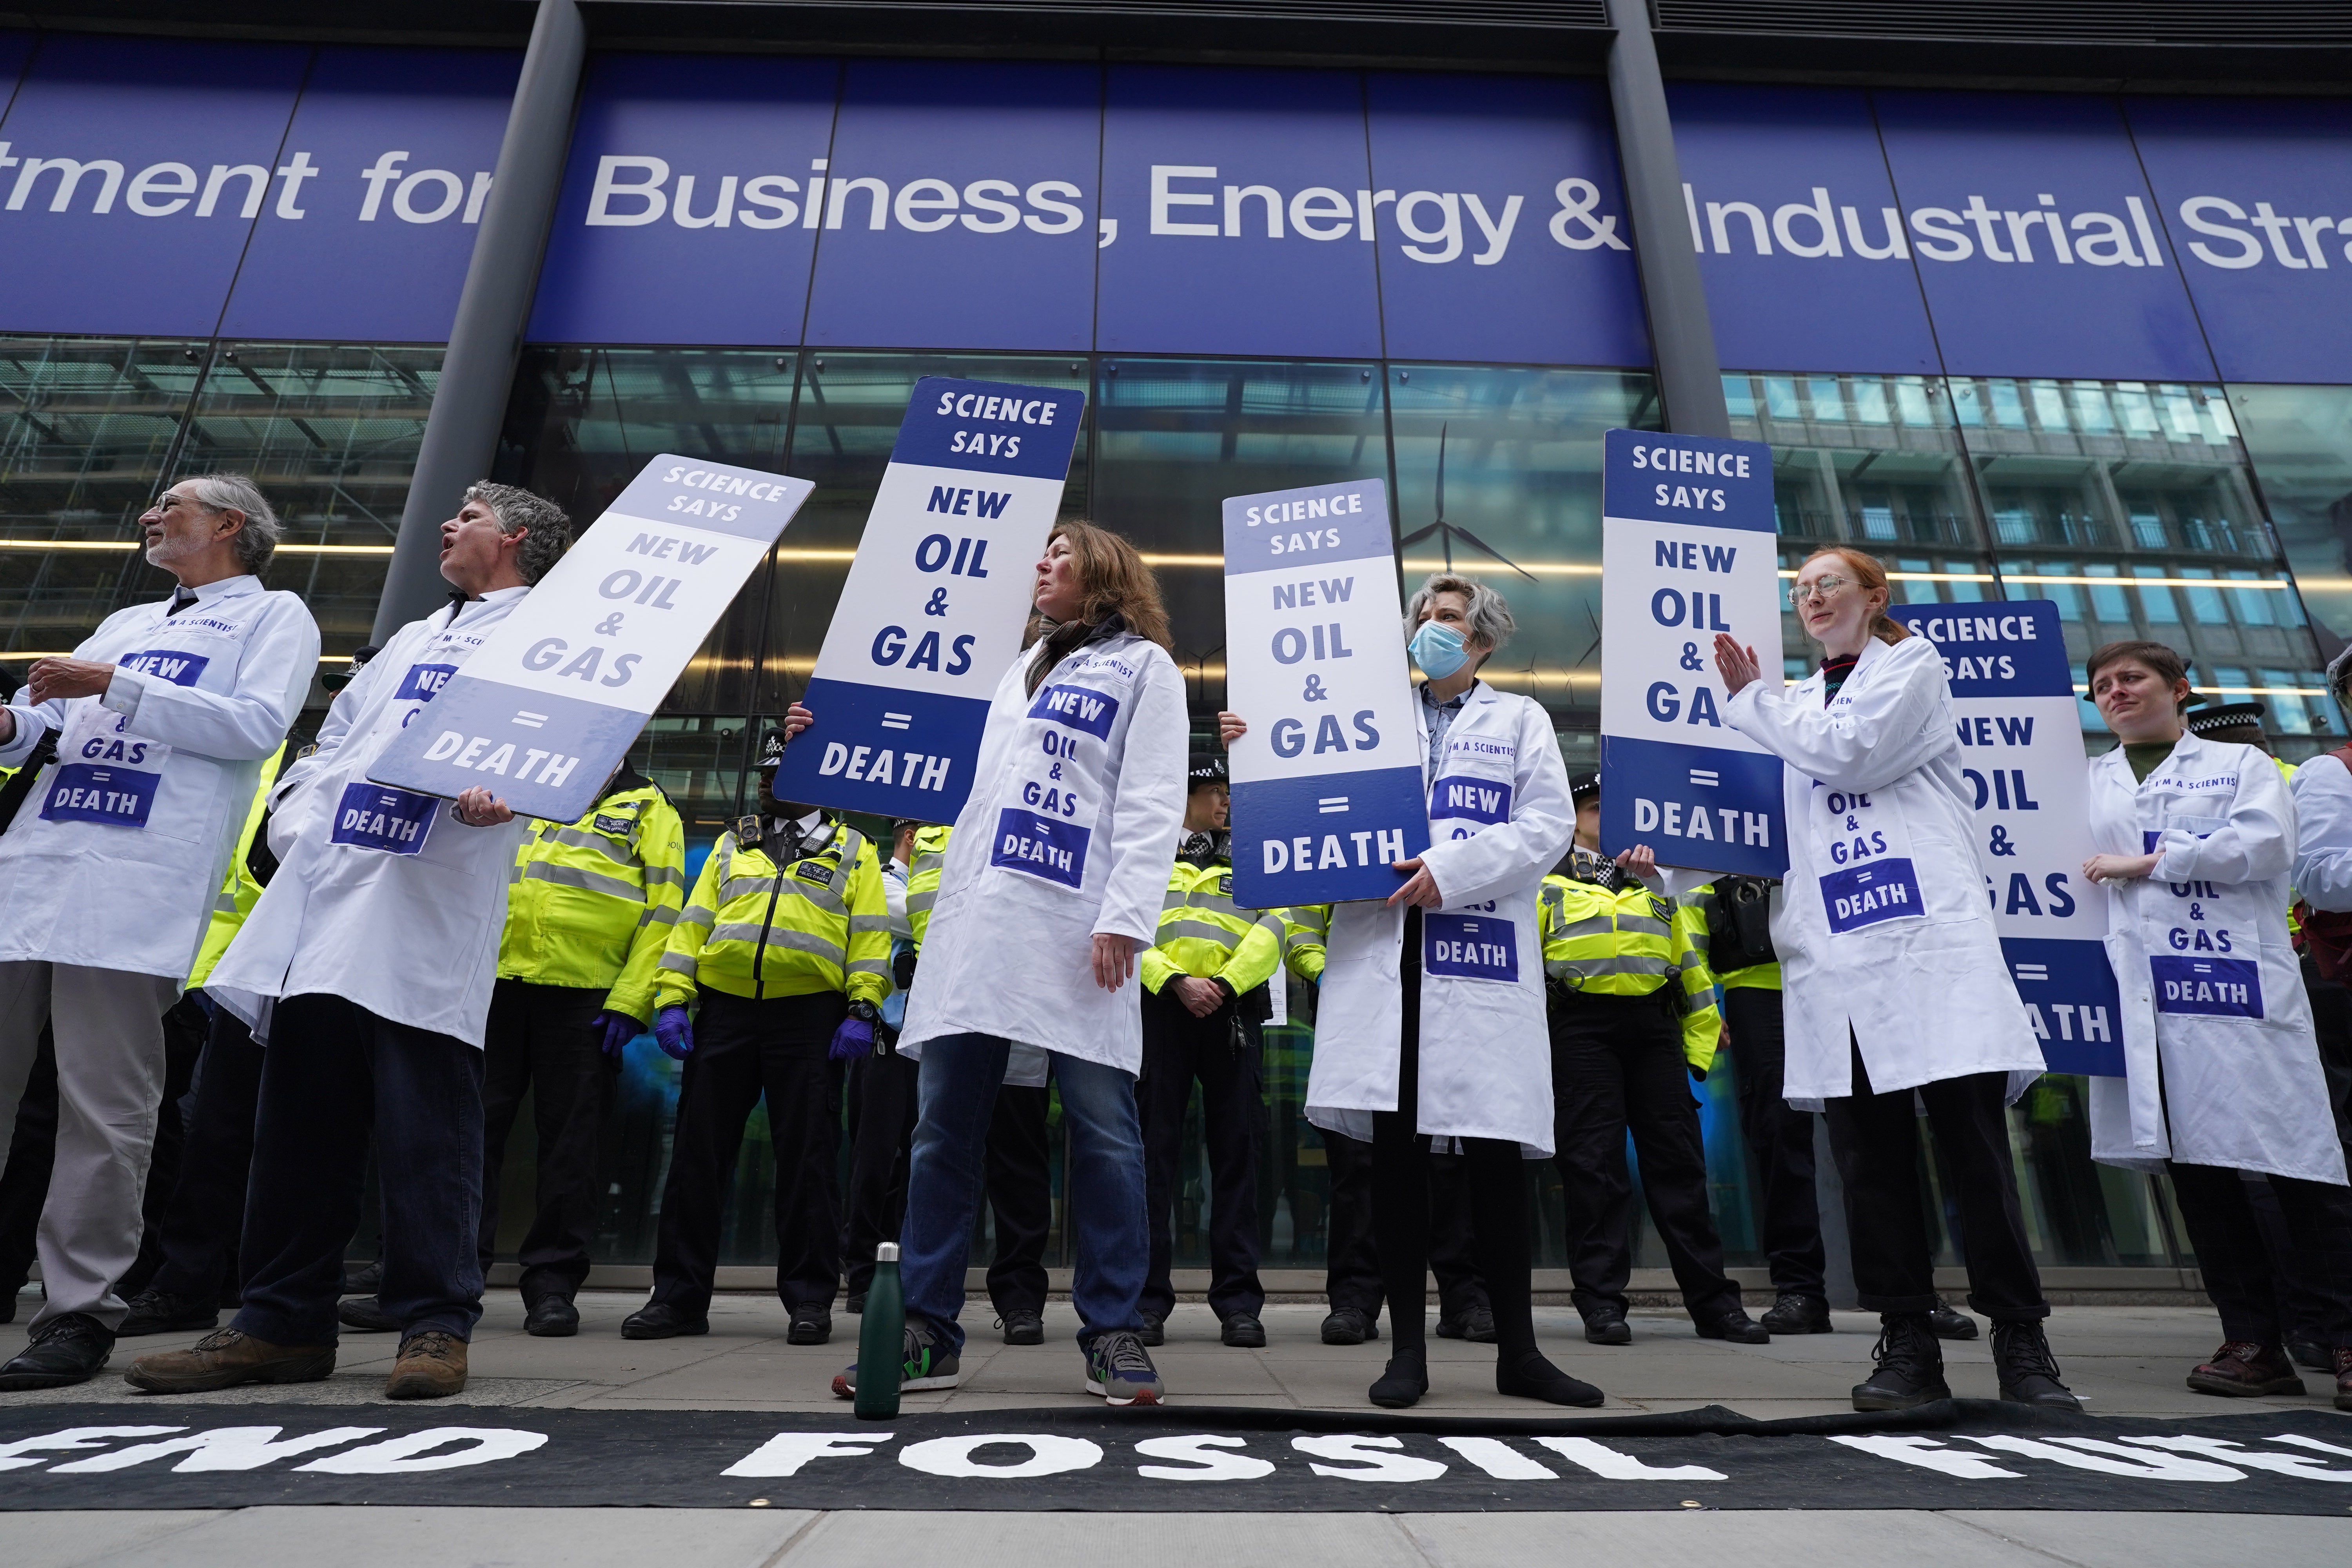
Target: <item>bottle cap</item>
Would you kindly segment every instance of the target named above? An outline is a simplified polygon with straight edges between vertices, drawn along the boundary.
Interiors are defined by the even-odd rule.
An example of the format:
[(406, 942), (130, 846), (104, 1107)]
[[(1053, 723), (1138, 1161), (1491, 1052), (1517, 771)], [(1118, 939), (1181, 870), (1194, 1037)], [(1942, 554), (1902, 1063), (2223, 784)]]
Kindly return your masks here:
[(899, 1247), (897, 1243), (884, 1242), (877, 1246), (876, 1259), (877, 1263), (893, 1262), (899, 1261)]

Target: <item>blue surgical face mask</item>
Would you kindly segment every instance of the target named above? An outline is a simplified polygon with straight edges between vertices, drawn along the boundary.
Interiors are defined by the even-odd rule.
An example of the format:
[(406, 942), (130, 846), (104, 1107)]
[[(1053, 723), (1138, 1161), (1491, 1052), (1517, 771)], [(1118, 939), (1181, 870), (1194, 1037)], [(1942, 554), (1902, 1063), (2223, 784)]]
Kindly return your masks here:
[(1460, 634), (1449, 626), (1433, 620), (1423, 624), (1409, 643), (1409, 652), (1419, 668), (1433, 679), (1443, 679), (1457, 672), (1467, 660), (1464, 641)]

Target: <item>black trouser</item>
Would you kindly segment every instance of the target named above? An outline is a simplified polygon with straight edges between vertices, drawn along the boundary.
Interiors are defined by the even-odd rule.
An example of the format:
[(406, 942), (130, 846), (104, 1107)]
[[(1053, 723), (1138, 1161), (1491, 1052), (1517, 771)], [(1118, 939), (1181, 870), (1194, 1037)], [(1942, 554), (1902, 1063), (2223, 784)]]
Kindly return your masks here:
[(1554, 994), (1549, 1007), (1557, 1165), (1561, 1172), (1573, 1298), (1580, 1312), (1625, 1312), (1633, 1257), (1633, 1202), (1624, 1150), (1629, 1131), (1639, 1160), (1644, 1196), (1691, 1316), (1702, 1323), (1717, 1322), (1741, 1307), (1740, 1289), (1725, 1275), (1720, 1243), (1707, 1203), (1706, 1172), (1698, 1116), (1687, 1079), (1680, 1018), (1665, 988), (1639, 997), (1574, 993)]
[(1843, 1187), (1859, 1306), (1884, 1314), (1926, 1313), (1936, 1305), (1931, 1240), (1927, 1225), (1915, 1097), (1924, 1102), (1944, 1169), (1949, 1172), (1966, 1236), (1964, 1253), (1973, 1310), (1998, 1321), (2041, 1320), (2049, 1312), (2025, 1234), (2007, 1134), (2004, 1072), (1968, 1075), (1882, 1093), (1873, 1092), (1860, 1050), (1851, 1043), (1853, 1094), (1826, 1100), (1827, 1126)]
[[(1372, 1146), (1329, 1130), (1319, 1130), (1326, 1153), (1329, 1194), (1327, 1248), (1327, 1295), (1332, 1310), (1352, 1307), (1377, 1320), (1386, 1294), (1372, 1229)], [(1459, 1321), (1472, 1310), (1489, 1310), (1488, 1296), (1476, 1265), (1474, 1227), (1465, 1156), (1430, 1154), (1431, 1222), (1428, 1265), (1437, 1285), (1441, 1321)]]
[(1258, 1278), (1257, 1156), (1265, 1110), (1261, 1090), (1260, 1046), (1255, 1024), (1244, 1023), (1244, 1042), (1237, 1047), (1232, 1039), (1235, 1004), (1230, 1000), (1205, 1017), (1195, 1017), (1178, 999), (1175, 980), (1142, 998), (1143, 1067), (1135, 1089), (1144, 1146), (1150, 1260), (1139, 1303), (1141, 1310), (1163, 1319), (1172, 1310), (1172, 1210), (1180, 1186), (1187, 1106), (1196, 1079), (1201, 1086), (1204, 1142), (1209, 1162), (1211, 1283), (1207, 1300), (1221, 1321), (1237, 1313), (1261, 1314), (1265, 1297)]
[(301, 1347), (335, 1344), (344, 1250), (359, 1222), (371, 1128), (380, 1178), (383, 1256), (378, 1302), (412, 1334), (436, 1329), (467, 1340), (479, 1317), (482, 1282), (474, 1245), (480, 1211), (483, 1052), (461, 1040), (377, 1016), (341, 997), (312, 994), (282, 999), (276, 1005), (262, 1073), (240, 1260), (247, 1279), (235, 1328), (267, 1342)]
[(550, 1295), (570, 1300), (586, 1278), (602, 1201), (599, 1181), (600, 1142), (615, 1103), (620, 1063), (604, 1056), (598, 1024), (608, 989), (556, 986), (501, 978), (496, 984), (486, 1029), (484, 1193), (477, 1251), (486, 1278), (497, 1255), (498, 1200), (506, 1142), (526, 1091), (531, 1094), (537, 1139), (534, 1217), (518, 1249), (520, 1293), (526, 1306)]
[[(1425, 1349), (1425, 1302), (1431, 1237), (1430, 1139), (1416, 1132), (1422, 979), (1422, 910), (1412, 906), (1406, 910), (1401, 963), (1401, 1030), (1396, 1111), (1373, 1113), (1373, 1224), (1385, 1294), (1389, 1300), (1395, 1352), (1414, 1352)], [(1508, 1140), (1463, 1139), (1465, 1183), (1471, 1205), (1475, 1243), (1496, 1321), (1498, 1362), (1509, 1363), (1537, 1350), (1532, 1321), (1528, 1178), (1517, 1143)]]
[(652, 1301), (673, 1307), (691, 1319), (706, 1315), (714, 1287), (722, 1215), (745, 1123), (753, 1106), (765, 1095), (775, 1167), (774, 1213), (778, 1296), (788, 1306), (830, 1306), (839, 1286), (841, 1227), (838, 1176), (843, 1068), (827, 1058), (831, 1037), (846, 1014), (846, 996), (838, 991), (755, 1001), (705, 987), (694, 1028), (695, 1048), (685, 1064), (658, 1234)]
[[(2168, 1163), (2176, 1200), (2204, 1283), (2221, 1320), (2225, 1339), (2274, 1346), (2283, 1341), (2281, 1289), (2240, 1172), (2223, 1167)], [(2352, 1348), (2352, 1222), (2348, 1222), (2343, 1187), (2273, 1174), (2263, 1177), (2274, 1196), (2294, 1250), (2298, 1273), (2315, 1310), (2315, 1338), (2330, 1346)]]
[(13, 1133), (4, 1169), (0, 1169), (0, 1294), (11, 1301), (27, 1281), (37, 1254), (38, 1224), (50, 1183), (54, 1157), (59, 1100), (52, 1032), (44, 1023), (36, 1056), (16, 1110)]
[(1736, 987), (1723, 993), (1737, 1086), (1740, 1122), (1756, 1173), (1761, 1237), (1775, 1291), (1825, 1300), (1824, 1257), (1816, 1193), (1814, 1115), (1791, 1109), (1784, 1097), (1784, 1030), (1781, 992), (1776, 988)]
[(207, 1304), (234, 1295), (242, 1279), (238, 1258), (266, 1051), (234, 1013), (216, 1007), (198, 1069), (177, 1178), (169, 1190), (160, 1226), (161, 1264), (151, 1281), (152, 1289)]
[(1052, 1224), (1048, 1121), (1050, 1089), (1006, 1084), (1000, 1087), (984, 1145), (984, 1182), (994, 1228), (994, 1250), (987, 1276), (988, 1291), (998, 1316), (1043, 1313), (1049, 1281), (1043, 1259)]
[[(2296, 1226), (2289, 1221), (2275, 1178), (2247, 1173), (2243, 1192), (2264, 1244), (2282, 1331), (2289, 1337), (2327, 1342), (2328, 1326), (2339, 1307), (2335, 1291), (2295, 1238)], [(2320, 1057), (2339, 1136), (2352, 1160), (2352, 993), (2340, 984), (2323, 980), (2307, 955), (2302, 964)], [(2315, 1223), (2323, 1235), (2342, 1234), (2342, 1227), (2352, 1227), (2352, 1188), (2310, 1184), (2315, 1188), (2305, 1202), (2315, 1212), (2305, 1223)]]
[(905, 1215), (909, 1171), (910, 1138), (918, 1117), (918, 1062), (892, 1052), (867, 1053), (850, 1061), (846, 1077), (846, 1118), (850, 1149), (850, 1168), (842, 1248), (850, 1297), (861, 1297), (870, 1286), (878, 1243), (897, 1240)]

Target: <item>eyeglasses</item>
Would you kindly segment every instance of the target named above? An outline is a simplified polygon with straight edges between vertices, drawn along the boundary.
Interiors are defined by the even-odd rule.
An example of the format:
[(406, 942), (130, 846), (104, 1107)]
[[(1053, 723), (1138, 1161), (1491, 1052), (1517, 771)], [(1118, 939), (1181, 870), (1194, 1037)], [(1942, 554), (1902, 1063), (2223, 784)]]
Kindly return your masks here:
[(1788, 603), (1792, 609), (1801, 609), (1809, 603), (1826, 600), (1848, 584), (1849, 579), (1830, 574), (1809, 583), (1792, 583), (1788, 591)]

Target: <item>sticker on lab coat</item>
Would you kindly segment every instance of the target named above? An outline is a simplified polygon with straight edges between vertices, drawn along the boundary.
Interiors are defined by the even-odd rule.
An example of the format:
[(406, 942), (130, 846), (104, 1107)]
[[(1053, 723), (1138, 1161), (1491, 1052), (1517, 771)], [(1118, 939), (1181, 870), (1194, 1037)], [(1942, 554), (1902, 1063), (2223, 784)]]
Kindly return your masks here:
[(1042, 817), (1023, 810), (1009, 808), (1001, 810), (990, 862), (1076, 889), (1083, 885), (1089, 829), (1067, 822)]
[(395, 694), (395, 700), (430, 701), (457, 671), (456, 664), (418, 663), (410, 667)]
[(1450, 775), (1438, 778), (1432, 787), (1429, 815), (1433, 821), (1446, 818), (1462, 818), (1490, 826), (1507, 820), (1511, 815), (1512, 785), (1510, 779), (1492, 779), (1471, 775)]
[(1924, 915), (1924, 902), (1910, 858), (1881, 860), (1821, 876), (1820, 884), (1831, 931), (1840, 934), (1886, 921)]
[(1049, 685), (1040, 690), (1028, 716), (1034, 718), (1049, 719), (1107, 741), (1118, 710), (1118, 700), (1095, 689), (1072, 685)]
[(145, 828), (162, 777), (160, 773), (135, 771), (121, 767), (75, 763), (60, 765), (39, 813), (44, 820), (87, 822), (139, 828)]
[(415, 855), (424, 847), (441, 801), (437, 797), (356, 781), (346, 785), (338, 805), (331, 842), (401, 855)]
[(120, 667), (185, 688), (194, 688), (210, 662), (209, 658), (170, 648), (146, 650), (125, 656), (119, 662)]
[(1514, 922), (1486, 915), (1470, 916), (1433, 912), (1423, 915), (1424, 966), (1428, 973), (1447, 977), (1515, 984), (1519, 980), (1518, 950)]
[(2156, 955), (2149, 959), (2157, 989), (2157, 1009), (2160, 1013), (2263, 1019), (2264, 1016), (2257, 961)]

